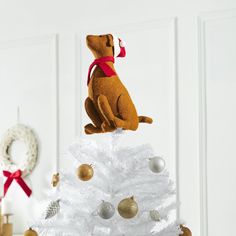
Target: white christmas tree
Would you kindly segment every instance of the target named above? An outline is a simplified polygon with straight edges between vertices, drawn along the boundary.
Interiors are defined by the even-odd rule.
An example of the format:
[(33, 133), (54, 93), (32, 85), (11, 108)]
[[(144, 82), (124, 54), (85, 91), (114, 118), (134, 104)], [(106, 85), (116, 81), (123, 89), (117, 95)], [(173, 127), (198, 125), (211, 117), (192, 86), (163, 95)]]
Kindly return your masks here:
[(165, 167), (164, 159), (157, 157), (150, 145), (144, 145), (133, 147), (127, 147), (119, 144), (120, 137), (124, 132), (119, 130), (113, 133), (99, 134), (99, 138), (95, 139), (90, 136), (85, 138), (81, 138), (70, 146), (66, 154), (70, 158), (74, 158), (74, 165), (72, 170), (67, 173), (62, 172), (59, 187), (53, 196), (51, 203), (42, 219), (30, 225), (41, 235), (82, 236), (154, 236), (178, 236), (181, 232), (179, 224), (173, 218), (177, 205), (175, 201), (175, 191), (174, 186)]

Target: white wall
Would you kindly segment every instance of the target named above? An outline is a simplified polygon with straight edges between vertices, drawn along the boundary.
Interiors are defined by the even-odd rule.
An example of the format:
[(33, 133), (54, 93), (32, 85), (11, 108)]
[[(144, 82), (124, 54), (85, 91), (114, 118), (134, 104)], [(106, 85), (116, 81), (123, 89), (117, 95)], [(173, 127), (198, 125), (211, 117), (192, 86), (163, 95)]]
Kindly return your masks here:
[[(61, 157), (66, 147), (81, 131), (87, 119), (83, 109), (83, 101), (86, 95), (86, 78), (87, 68), (92, 58), (84, 43), (85, 32), (118, 32), (127, 42), (128, 58), (117, 61), (116, 66), (121, 77), (129, 89), (140, 113), (151, 115), (158, 121), (152, 127), (142, 126), (136, 136), (129, 134), (138, 142), (140, 136), (153, 143), (159, 152), (166, 157), (168, 167), (178, 186), (178, 197), (182, 202), (179, 213), (196, 236), (215, 236), (232, 233), (235, 208), (235, 191), (232, 180), (236, 177), (233, 170), (235, 150), (233, 141), (235, 137), (235, 125), (232, 120), (235, 116), (235, 68), (234, 63), (236, 55), (235, 39), (236, 35), (236, 5), (234, 0), (214, 0), (195, 1), (191, 0), (143, 1), (110, 1), (106, 0), (94, 1), (35, 1), (0, 1), (0, 98), (1, 112), (0, 133), (15, 123), (16, 115), (16, 108), (19, 104), (21, 111), (21, 121), (33, 127), (40, 138), (41, 146), (40, 161), (30, 179), (35, 194), (30, 201), (23, 197), (17, 200), (15, 211), (15, 232), (22, 232), (28, 219), (33, 215), (27, 208), (35, 210), (35, 203), (49, 187), (49, 177), (56, 168), (56, 157), (58, 152)], [(61, 167), (67, 164), (63, 157), (60, 162)], [(11, 195), (19, 190), (13, 186)], [(141, 57), (141, 53), (148, 58)]]

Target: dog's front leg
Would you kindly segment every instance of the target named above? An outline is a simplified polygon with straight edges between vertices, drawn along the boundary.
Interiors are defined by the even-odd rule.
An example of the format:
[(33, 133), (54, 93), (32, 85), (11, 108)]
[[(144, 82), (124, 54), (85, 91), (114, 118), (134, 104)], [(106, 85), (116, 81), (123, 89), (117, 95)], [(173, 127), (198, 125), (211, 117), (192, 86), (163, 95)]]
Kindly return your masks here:
[(87, 124), (85, 127), (85, 133), (88, 134), (99, 133), (103, 132), (102, 127), (101, 129), (102, 122), (97, 111), (95, 106), (94, 105), (93, 101), (88, 97), (85, 101), (85, 109), (89, 117), (92, 121), (95, 124)]

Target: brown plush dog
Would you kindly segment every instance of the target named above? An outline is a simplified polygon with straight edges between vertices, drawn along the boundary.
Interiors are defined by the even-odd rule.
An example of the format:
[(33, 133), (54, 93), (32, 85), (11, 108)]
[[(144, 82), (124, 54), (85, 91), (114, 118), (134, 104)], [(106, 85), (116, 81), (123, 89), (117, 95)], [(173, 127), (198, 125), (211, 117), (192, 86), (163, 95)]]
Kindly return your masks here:
[(85, 133), (88, 134), (108, 132), (111, 132), (118, 128), (121, 128), (125, 130), (135, 130), (138, 128), (139, 122), (152, 123), (152, 119), (144, 116), (138, 116), (136, 109), (127, 90), (120, 80), (114, 68), (115, 44), (114, 36), (110, 34), (106, 35), (97, 36), (93, 35), (87, 35), (87, 45), (95, 57), (95, 61), (90, 67), (90, 71), (94, 65), (96, 66), (90, 79), (90, 73), (88, 79), (88, 97), (85, 102), (85, 109), (93, 124), (87, 124), (85, 127)]

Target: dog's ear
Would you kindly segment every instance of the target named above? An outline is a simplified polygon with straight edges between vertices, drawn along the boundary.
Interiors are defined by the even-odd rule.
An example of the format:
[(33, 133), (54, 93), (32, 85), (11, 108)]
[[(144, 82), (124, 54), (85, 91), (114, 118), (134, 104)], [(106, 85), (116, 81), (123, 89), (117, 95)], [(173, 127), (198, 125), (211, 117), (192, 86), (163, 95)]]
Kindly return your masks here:
[(109, 35), (106, 35), (107, 41), (106, 40), (106, 45), (107, 47), (111, 47), (114, 46), (113, 43), (113, 38), (111, 34), (107, 34)]
[(106, 34), (106, 45), (107, 47), (111, 47), (111, 41), (108, 34), (107, 36)]
[(113, 54), (114, 56), (114, 49), (113, 36), (111, 34), (107, 34), (109, 35), (106, 35), (107, 40), (106, 45), (108, 47), (112, 47)]

